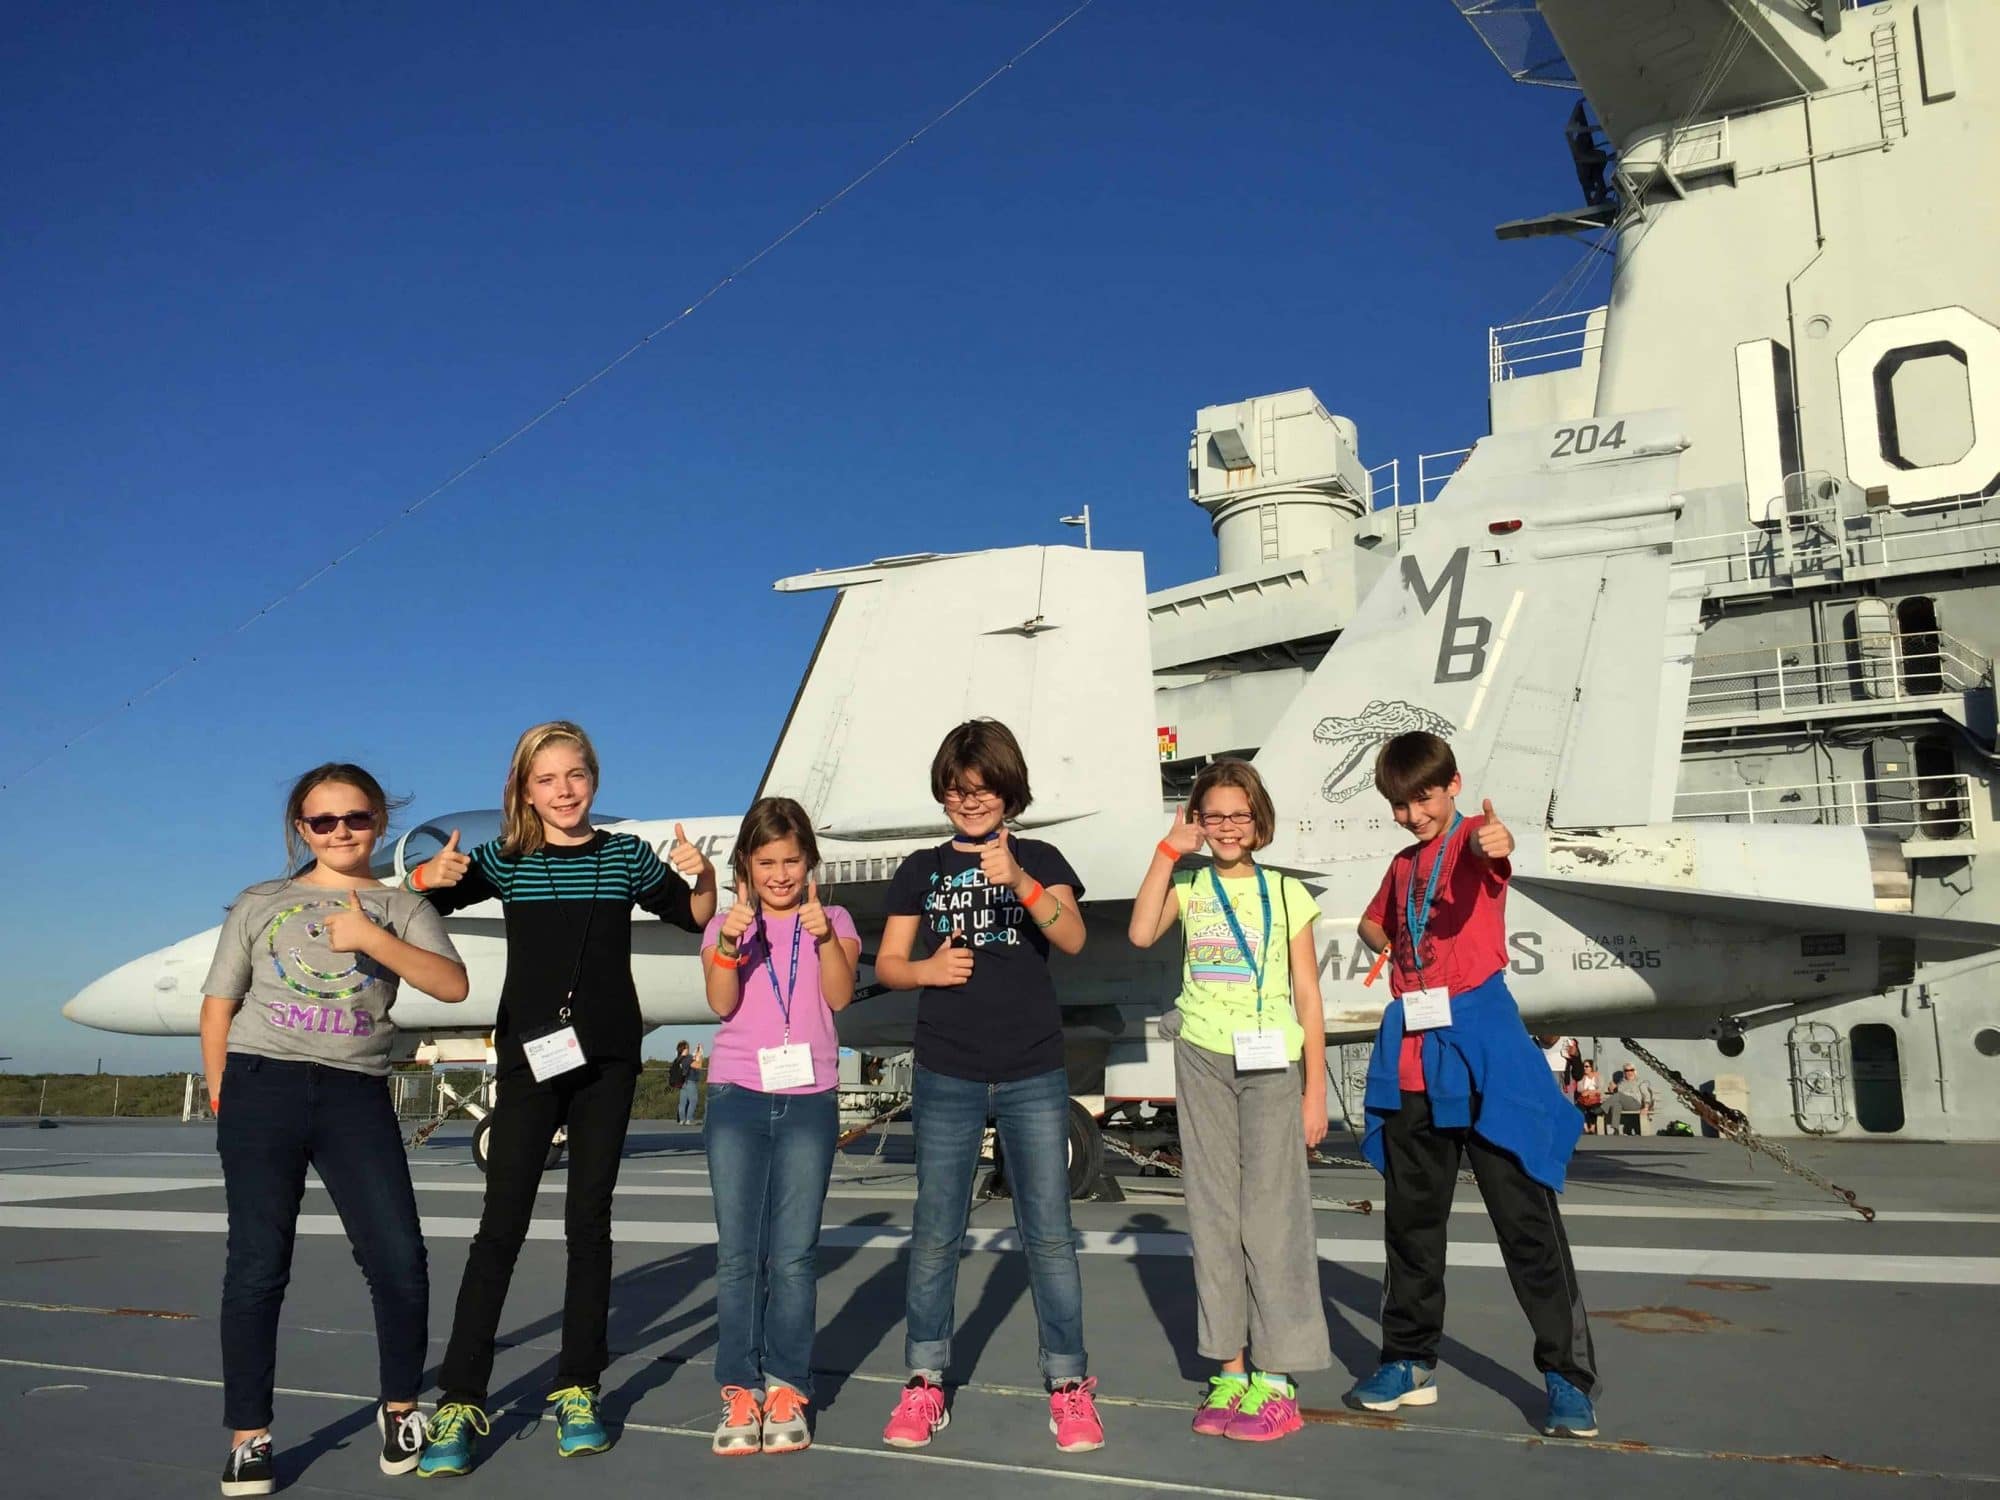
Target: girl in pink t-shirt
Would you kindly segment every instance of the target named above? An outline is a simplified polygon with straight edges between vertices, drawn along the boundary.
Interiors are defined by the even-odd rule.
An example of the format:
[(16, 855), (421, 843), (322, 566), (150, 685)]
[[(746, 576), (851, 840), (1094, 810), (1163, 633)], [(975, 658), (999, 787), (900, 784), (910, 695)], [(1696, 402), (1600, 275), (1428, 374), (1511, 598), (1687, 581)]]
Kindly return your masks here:
[(725, 1405), (711, 1448), (722, 1457), (794, 1452), (811, 1443), (804, 1412), (812, 1394), (811, 1353), (816, 1311), (816, 1248), (837, 1133), (838, 1044), (832, 1016), (853, 998), (860, 943), (852, 918), (841, 906), (822, 906), (812, 872), (820, 860), (811, 824), (797, 801), (762, 798), (746, 813), (733, 850), (736, 901), (708, 923), (702, 942), (708, 1005), (722, 1020), (711, 1051), (704, 1134), (717, 1230), (717, 1372)]

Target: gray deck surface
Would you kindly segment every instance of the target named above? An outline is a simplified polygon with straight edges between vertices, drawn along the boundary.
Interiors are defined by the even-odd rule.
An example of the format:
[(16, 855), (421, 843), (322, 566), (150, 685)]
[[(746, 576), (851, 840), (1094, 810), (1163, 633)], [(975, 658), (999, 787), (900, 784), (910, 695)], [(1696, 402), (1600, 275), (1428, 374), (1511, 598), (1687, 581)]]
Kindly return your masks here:
[[(562, 1171), (552, 1172), (513, 1287), (494, 1384), (499, 1417), (473, 1477), (441, 1483), (378, 1474), (370, 1409), (375, 1355), (367, 1295), (323, 1190), (310, 1187), (281, 1339), (276, 1437), (286, 1494), (462, 1493), (515, 1498), (586, 1485), (593, 1495), (829, 1494), (836, 1487), (946, 1489), (962, 1496), (1253, 1495), (1316, 1497), (1379, 1491), (1522, 1496), (2000, 1494), (2000, 1433), (1987, 1372), (2000, 1337), (2000, 1147), (1808, 1143), (1798, 1152), (1882, 1212), (1868, 1225), (1803, 1183), (1720, 1142), (1662, 1138), (1585, 1139), (1565, 1203), (1605, 1379), (1596, 1444), (1556, 1444), (1536, 1435), (1543, 1391), (1474, 1188), (1461, 1188), (1439, 1405), (1398, 1418), (1353, 1419), (1338, 1404), (1350, 1376), (1373, 1366), (1381, 1253), (1379, 1216), (1322, 1212), (1322, 1278), (1337, 1367), (1303, 1383), (1314, 1422), (1284, 1443), (1250, 1447), (1188, 1432), (1200, 1363), (1178, 1185), (1126, 1175), (1127, 1202), (1077, 1204), (1091, 1357), (1107, 1431), (1105, 1450), (1072, 1458), (1054, 1450), (1034, 1366), (1034, 1320), (1006, 1201), (981, 1204), (961, 1278), (953, 1424), (923, 1453), (888, 1451), (878, 1437), (901, 1377), (902, 1254), (914, 1191), (906, 1135), (846, 1154), (837, 1166), (820, 1266), (817, 1446), (801, 1456), (720, 1461), (705, 1446), (714, 1417), (711, 1213), (698, 1132), (648, 1123), (635, 1127), (621, 1183), (606, 1409), (621, 1431), (608, 1455), (560, 1463), (541, 1410), (559, 1337)], [(0, 1492), (13, 1497), (213, 1496), (223, 1454), (216, 1327), (225, 1209), (211, 1127), (139, 1122), (13, 1123), (0, 1134)], [(449, 1128), (411, 1156), (432, 1257), (434, 1357), (439, 1354), (481, 1191), (464, 1128)], [(1379, 1180), (1365, 1170), (1319, 1169), (1314, 1188), (1326, 1198), (1379, 1198)]]

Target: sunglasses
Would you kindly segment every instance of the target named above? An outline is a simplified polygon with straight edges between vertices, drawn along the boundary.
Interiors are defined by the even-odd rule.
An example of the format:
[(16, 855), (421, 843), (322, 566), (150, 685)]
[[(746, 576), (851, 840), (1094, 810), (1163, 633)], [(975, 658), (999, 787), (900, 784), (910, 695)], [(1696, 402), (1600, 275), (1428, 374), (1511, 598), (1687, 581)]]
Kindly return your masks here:
[(376, 815), (371, 809), (341, 814), (322, 814), (300, 819), (313, 834), (325, 836), (332, 833), (343, 821), (350, 832), (367, 832), (375, 829)]

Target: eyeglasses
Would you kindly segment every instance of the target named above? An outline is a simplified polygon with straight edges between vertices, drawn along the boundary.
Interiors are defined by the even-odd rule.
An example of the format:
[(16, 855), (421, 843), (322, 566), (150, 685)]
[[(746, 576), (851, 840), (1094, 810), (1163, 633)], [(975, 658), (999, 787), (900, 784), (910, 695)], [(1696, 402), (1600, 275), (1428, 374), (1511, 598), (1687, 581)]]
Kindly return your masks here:
[(363, 810), (340, 814), (322, 814), (300, 819), (312, 833), (323, 836), (331, 834), (343, 821), (350, 832), (369, 832), (375, 827), (376, 815), (372, 810)]
[(1201, 814), (1199, 821), (1204, 828), (1220, 828), (1224, 827), (1245, 828), (1252, 826), (1254, 819), (1252, 814), (1245, 811), (1226, 814)]
[(999, 794), (988, 788), (964, 788), (953, 786), (947, 788), (944, 794), (945, 805), (962, 806), (968, 804), (999, 800)]

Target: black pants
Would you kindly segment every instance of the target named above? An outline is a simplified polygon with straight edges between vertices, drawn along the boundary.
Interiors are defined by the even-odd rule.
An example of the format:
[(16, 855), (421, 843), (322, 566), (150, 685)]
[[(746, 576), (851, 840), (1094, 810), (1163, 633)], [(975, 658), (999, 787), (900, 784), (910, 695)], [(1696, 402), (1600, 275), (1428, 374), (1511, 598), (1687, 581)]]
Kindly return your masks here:
[(1385, 1236), (1387, 1251), (1383, 1306), (1383, 1361), (1435, 1361), (1444, 1323), (1447, 1226), (1462, 1155), (1468, 1157), (1497, 1237), (1513, 1291), (1534, 1332), (1536, 1368), (1561, 1374), (1588, 1395), (1598, 1384), (1590, 1328), (1554, 1192), (1530, 1178), (1514, 1158), (1464, 1129), (1439, 1129), (1432, 1124), (1428, 1094), (1405, 1091), (1399, 1112), (1384, 1119), (1387, 1192)]
[(502, 1078), (489, 1134), (486, 1189), (479, 1227), (470, 1247), (439, 1382), (445, 1400), (484, 1404), (493, 1365), (496, 1334), (519, 1251), (527, 1234), (551, 1139), (557, 1128), (567, 1124), (568, 1179), (565, 1210), (567, 1266), (557, 1387), (596, 1385), (609, 1358), (606, 1335), (612, 1263), (612, 1202), (634, 1096), (637, 1064), (600, 1062), (538, 1084), (526, 1070)]
[(277, 1338), (282, 1300), (290, 1280), (297, 1223), (309, 1163), (327, 1188), (370, 1288), (378, 1346), (378, 1392), (383, 1400), (414, 1401), (420, 1393), (427, 1347), (428, 1265), (408, 1166), (386, 1079), (340, 1068), (233, 1052), (226, 1059), (217, 1132), (228, 1210), (227, 1256), (220, 1319), (224, 1380), (224, 1424), (242, 1432), (267, 1427), (272, 1419)]

